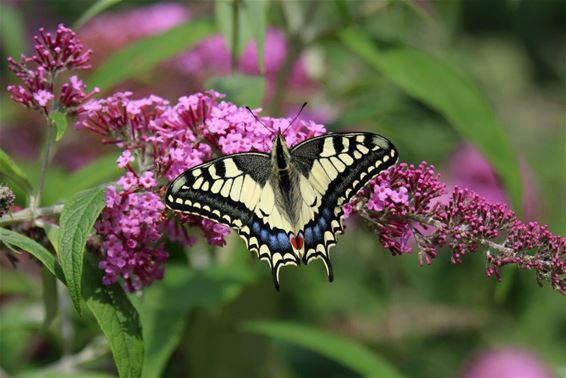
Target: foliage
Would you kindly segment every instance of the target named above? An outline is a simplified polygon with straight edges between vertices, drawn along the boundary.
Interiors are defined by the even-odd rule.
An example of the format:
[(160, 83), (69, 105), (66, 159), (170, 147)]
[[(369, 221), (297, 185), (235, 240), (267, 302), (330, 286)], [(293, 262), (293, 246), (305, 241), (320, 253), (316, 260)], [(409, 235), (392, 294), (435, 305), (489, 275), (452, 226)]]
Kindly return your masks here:
[[(564, 231), (564, 136), (557, 126), (563, 115), (555, 89), (563, 85), (564, 72), (551, 44), (564, 39), (556, 32), (562, 16), (557, 3), (489, 1), (463, 2), (396, 1), (324, 2), (215, 1), (214, 5), (159, 3), (144, 6), (130, 1), (102, 0), (62, 8), (57, 1), (43, 6), (56, 21), (74, 23), (76, 31), (59, 24), (41, 29), (31, 49), (26, 24), (37, 24), (38, 3), (3, 4), (2, 43), (8, 63), (0, 67), (12, 103), (1, 97), (0, 164), (0, 295), (0, 372), (16, 376), (255, 376), (278, 375), (301, 376), (466, 376), (466, 364), (481, 364), (471, 356), (479, 350), (498, 358), (494, 347), (521, 346), (527, 350), (513, 364), (541, 359), (553, 370), (563, 368), (561, 349), (565, 330), (563, 298), (548, 289), (533, 286), (533, 273), (511, 270), (508, 265), (535, 271), (538, 280), (566, 294), (566, 239), (555, 234)], [(407, 163), (432, 162), (441, 168), (401, 164), (381, 175), (345, 208), (347, 215), (357, 211), (370, 227), (351, 216), (345, 233), (332, 253), (337, 281), (329, 286), (314, 266), (286, 271), (281, 294), (272, 291), (269, 274), (245, 257), (244, 245), (220, 225), (193, 217), (173, 216), (161, 203), (162, 187), (184, 169), (223, 153), (269, 149), (271, 134), (255, 120), (264, 105), (272, 115), (291, 114), (305, 100), (311, 102), (306, 115), (288, 131), (294, 143), (329, 130), (365, 129), (389, 136)], [(472, 160), (457, 170), (470, 173), (466, 182), (458, 181), (448, 168), (465, 141), (485, 157), (483, 174)], [(538, 184), (538, 218), (549, 227), (532, 221), (534, 181)], [(261, 116), (262, 123), (275, 128), (286, 124), (288, 119)], [(384, 248), (399, 256), (415, 251), (422, 268), (411, 257), (390, 259)], [(449, 188), (438, 182), (437, 171), (444, 171)], [(483, 278), (484, 272), (503, 280), (503, 285)], [(26, 150), (39, 156), (33, 163), (25, 160)], [(519, 216), (505, 205), (492, 203), (504, 198)], [(117, 145), (120, 154), (101, 145)], [(32, 135), (31, 147), (21, 136)], [(481, 192), (478, 182), (492, 186)]]

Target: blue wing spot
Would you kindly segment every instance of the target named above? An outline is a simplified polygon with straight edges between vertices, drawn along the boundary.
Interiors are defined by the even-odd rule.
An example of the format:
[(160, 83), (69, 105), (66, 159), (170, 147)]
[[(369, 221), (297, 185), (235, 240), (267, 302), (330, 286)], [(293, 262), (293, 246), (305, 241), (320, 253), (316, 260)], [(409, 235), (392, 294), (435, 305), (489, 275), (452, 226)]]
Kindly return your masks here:
[(268, 243), (269, 239), (268, 231), (266, 229), (262, 229), (260, 233), (260, 239), (262, 243)]
[(328, 208), (324, 208), (322, 212), (324, 218), (331, 218), (332, 213), (331, 212)]
[(269, 235), (269, 239), (268, 244), (270, 249), (274, 251), (275, 251), (279, 250), (278, 245), (278, 237), (275, 235)]
[(255, 235), (259, 235), (261, 231), (259, 222), (258, 221), (254, 221), (254, 223), (252, 225), (252, 230)]
[(319, 228), (325, 230), (328, 224), (327, 220), (324, 217), (320, 217), (318, 223), (318, 227), (321, 227)]
[(291, 247), (289, 239), (289, 236), (283, 232), (279, 232), (277, 235), (277, 239), (279, 244), (279, 246), (282, 251), (286, 251), (290, 249)]
[(312, 227), (312, 229), (314, 233), (316, 240), (318, 241), (322, 240), (322, 234), (319, 225)]
[(312, 227), (307, 227), (309, 228), (305, 228), (304, 233), (304, 238), (305, 244), (310, 245), (314, 244), (314, 237)]

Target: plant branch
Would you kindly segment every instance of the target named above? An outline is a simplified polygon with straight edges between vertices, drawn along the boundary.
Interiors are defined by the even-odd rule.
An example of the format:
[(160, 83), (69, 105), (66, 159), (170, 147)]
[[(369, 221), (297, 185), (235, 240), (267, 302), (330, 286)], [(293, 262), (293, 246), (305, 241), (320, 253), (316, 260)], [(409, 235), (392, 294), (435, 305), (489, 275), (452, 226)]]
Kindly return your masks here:
[(63, 204), (58, 204), (52, 206), (40, 208), (33, 209), (29, 208), (19, 211), (15, 213), (10, 213), (0, 217), (0, 226), (27, 221), (32, 221), (37, 218), (40, 217), (60, 214), (63, 210), (64, 206)]
[[(423, 225), (432, 226), (436, 228), (440, 228), (445, 226), (442, 222), (431, 217), (426, 217), (419, 215), (411, 214), (407, 216), (408, 219), (413, 220)], [(493, 250), (506, 254), (510, 254), (514, 253), (513, 249), (504, 246), (487, 239), (477, 238), (475, 241)], [(369, 212), (363, 208), (359, 208), (358, 212), (362, 217), (371, 222), (375, 222), (375, 218), (371, 216)], [(401, 217), (399, 220), (403, 220)]]
[[(526, 253), (522, 253), (488, 239), (480, 238), (474, 238), (474, 241), (478, 243), (492, 251), (495, 251), (504, 256), (509, 257), (521, 256), (525, 261), (534, 261), (536, 260), (546, 268), (552, 268), (552, 261), (542, 261), (539, 259)], [(411, 214), (406, 217), (423, 225), (431, 226), (436, 228), (440, 228), (445, 226), (442, 222), (431, 217), (426, 217), (414, 214)], [(362, 217), (371, 222), (375, 222), (375, 218), (372, 218), (368, 211), (364, 209), (359, 209), (358, 211)], [(397, 220), (405, 220), (407, 219), (400, 218)], [(417, 234), (414, 238), (418, 239)], [(385, 218), (383, 221), (387, 221)]]
[[(474, 240), (482, 245), (491, 249), (499, 252), (503, 254), (511, 254), (515, 253), (513, 249), (509, 248), (487, 239), (479, 238), (475, 238)], [(432, 226), (436, 228), (440, 228), (446, 226), (443, 223), (430, 217), (429, 218), (417, 215), (410, 215), (409, 218), (414, 220), (422, 224)]]

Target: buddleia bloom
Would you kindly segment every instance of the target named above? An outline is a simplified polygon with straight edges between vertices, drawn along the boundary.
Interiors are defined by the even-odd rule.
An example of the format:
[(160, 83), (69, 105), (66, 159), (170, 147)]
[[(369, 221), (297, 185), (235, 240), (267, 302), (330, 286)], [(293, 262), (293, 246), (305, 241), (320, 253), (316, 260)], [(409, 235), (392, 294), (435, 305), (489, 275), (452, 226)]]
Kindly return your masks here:
[(456, 187), (449, 194), (433, 166), (424, 162), (417, 166), (401, 163), (380, 174), (348, 204), (349, 212), (357, 211), (372, 224), (382, 245), (396, 255), (410, 253), (416, 249), (421, 265), (428, 264), (447, 247), (450, 251), (452, 263), (462, 263), (466, 255), (483, 250), (487, 261), (486, 274), (501, 279), (501, 267), (512, 264), (524, 269), (534, 270), (539, 283), (547, 282), (566, 296), (566, 238), (552, 234), (547, 227), (534, 222), (524, 223), (504, 204), (489, 202), (477, 194), (465, 188)]
[(6, 88), (11, 95), (11, 99), (29, 108), (40, 110), (45, 114), (50, 113), (55, 107), (60, 111), (67, 113), (73, 113), (76, 109), (99, 91), (97, 87), (88, 93), (85, 84), (76, 76), (71, 76), (67, 83), (57, 83), (57, 76), (64, 71), (84, 70), (91, 68), (90, 61), (92, 51), (85, 48), (72, 30), (60, 23), (55, 33), (46, 32), (43, 28), (39, 29), (39, 34), (34, 37), (35, 43), (35, 54), (31, 56), (26, 56), (22, 54), (19, 60), (8, 57), (8, 69), (14, 73), (24, 83), (20, 85), (10, 85)]

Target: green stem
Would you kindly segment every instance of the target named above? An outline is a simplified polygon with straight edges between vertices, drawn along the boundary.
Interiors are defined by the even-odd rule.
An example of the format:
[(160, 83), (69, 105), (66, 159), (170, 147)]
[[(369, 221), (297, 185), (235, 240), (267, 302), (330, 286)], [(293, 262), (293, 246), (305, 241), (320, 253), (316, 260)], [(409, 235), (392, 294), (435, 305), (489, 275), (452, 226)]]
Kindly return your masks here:
[(55, 142), (56, 128), (48, 118), (47, 132), (43, 152), (41, 163), (40, 177), (37, 190), (30, 200), (30, 207), (33, 213), (39, 208), (41, 200), (41, 196), (44, 190), (46, 174), (52, 154), (52, 148)]

